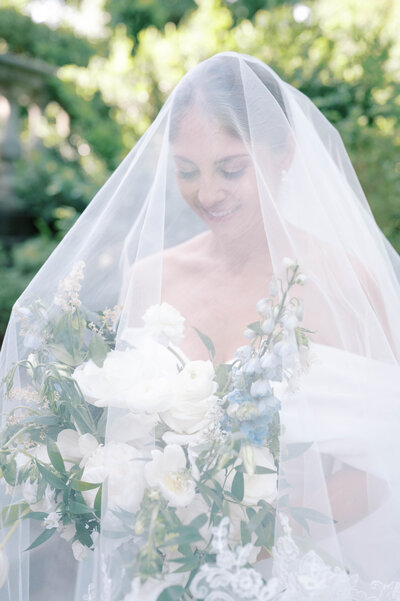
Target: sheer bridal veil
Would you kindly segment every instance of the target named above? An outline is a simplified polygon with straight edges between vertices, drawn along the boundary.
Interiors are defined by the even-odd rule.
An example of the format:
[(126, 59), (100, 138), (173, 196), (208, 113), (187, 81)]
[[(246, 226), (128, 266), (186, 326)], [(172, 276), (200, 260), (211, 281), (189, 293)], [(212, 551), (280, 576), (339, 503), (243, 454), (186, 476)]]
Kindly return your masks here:
[[(15, 428), (15, 439), (2, 439), (8, 450), (18, 443), (24, 451), (15, 464), (16, 475), (2, 482), (3, 506), (25, 502), (39, 514), (58, 514), (51, 526), (64, 535), (70, 518), (61, 512), (62, 492), (53, 498), (47, 510), (42, 502), (51, 486), (48, 479), (30, 499), (26, 489), (50, 472), (56, 477), (54, 446), (46, 445), (54, 464), (37, 451), (47, 436), (57, 441), (68, 473), (60, 430), (77, 430), (80, 451), (66, 458), (84, 470), (75, 474), (76, 481), (103, 482), (101, 534), (92, 538), (97, 549), (81, 562), (77, 599), (124, 601), (156, 599), (146, 582), (127, 587), (127, 567), (143, 560), (140, 535), (148, 525), (139, 508), (138, 493), (161, 478), (164, 445), (183, 448), (185, 460), (194, 467), (190, 437), (198, 433), (191, 421), (200, 409), (194, 400), (190, 410), (165, 411), (173, 389), (166, 387), (171, 369), (187, 362), (202, 361), (201, 369), (216, 369), (221, 362), (231, 366), (238, 348), (252, 346), (243, 333), (247, 325), (260, 319), (255, 303), (269, 295), (271, 277), (284, 281), (296, 263), (304, 276), (288, 295), (302, 299), (296, 314), (312, 340), (307, 370), (292, 384), (275, 377), (275, 394), (281, 399), (279, 472), (273, 481), (274, 495), (256, 480), (256, 508), (273, 507), (277, 519), (269, 526), (276, 550), (258, 554), (252, 563), (266, 581), (275, 579), (264, 599), (400, 599), (400, 407), (400, 259), (375, 222), (339, 134), (306, 96), (283, 81), (270, 67), (249, 56), (226, 52), (204, 61), (186, 75), (171, 94), (153, 124), (121, 163), (14, 306), (1, 354), (1, 376), (9, 378), (2, 390), (3, 429), (10, 431), (10, 411), (27, 426), (25, 407), (37, 407), (42, 421), (29, 441)], [(0, 590), (0, 600), (27, 600), (28, 520), (6, 521), (4, 531), (9, 567), (7, 581)], [(165, 302), (165, 327), (178, 331), (182, 322), (171, 306), (184, 318), (185, 335), (169, 336), (168, 358), (165, 345), (145, 342), (152, 316), (146, 311)], [(102, 437), (80, 425), (81, 414), (68, 412), (80, 390), (91, 405), (91, 419), (102, 421)], [(186, 525), (196, 517), (195, 503), (204, 503), (207, 515), (216, 508), (198, 488), (187, 504), (168, 499)], [(137, 516), (131, 541), (115, 535), (122, 512)], [(62, 369), (67, 385), (51, 386), (43, 374)], [(100, 454), (110, 445), (122, 445), (130, 462), (124, 472), (121, 447), (100, 461)], [(123, 355), (94, 361), (108, 343)], [(189, 570), (167, 575), (174, 586), (179, 587)], [(145, 480), (137, 465), (152, 462), (153, 473)], [(223, 509), (234, 524), (236, 514), (228, 498)], [(70, 541), (84, 546), (84, 537), (72, 528)], [(77, 493), (94, 502), (95, 492), (77, 487)], [(168, 550), (177, 568), (182, 547)], [(60, 315), (73, 316), (82, 307), (81, 318), (59, 321)], [(205, 550), (194, 544), (193, 558), (204, 557)], [(6, 451), (2, 465), (3, 475), (11, 465)], [(250, 504), (238, 523), (252, 517)], [(247, 543), (243, 525), (236, 542)], [(167, 433), (158, 435), (158, 415)], [(203, 598), (236, 599), (233, 593), (212, 597)], [(210, 368), (210, 339), (216, 355)], [(161, 534), (154, 548), (165, 549)], [(102, 393), (96, 397), (100, 379), (103, 383)], [(212, 383), (209, 398), (218, 393)], [(66, 474), (63, 490), (70, 490)], [(216, 483), (212, 494), (222, 494)]]

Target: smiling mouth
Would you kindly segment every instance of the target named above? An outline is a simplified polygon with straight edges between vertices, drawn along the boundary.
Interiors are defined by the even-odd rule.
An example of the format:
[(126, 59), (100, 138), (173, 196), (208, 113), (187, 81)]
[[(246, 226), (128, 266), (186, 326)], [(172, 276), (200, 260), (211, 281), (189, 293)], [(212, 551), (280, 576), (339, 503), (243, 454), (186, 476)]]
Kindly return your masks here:
[(236, 206), (232, 208), (227, 210), (221, 211), (211, 211), (204, 208), (202, 208), (202, 210), (205, 214), (213, 219), (221, 219), (225, 217), (227, 217), (239, 209), (239, 206)]

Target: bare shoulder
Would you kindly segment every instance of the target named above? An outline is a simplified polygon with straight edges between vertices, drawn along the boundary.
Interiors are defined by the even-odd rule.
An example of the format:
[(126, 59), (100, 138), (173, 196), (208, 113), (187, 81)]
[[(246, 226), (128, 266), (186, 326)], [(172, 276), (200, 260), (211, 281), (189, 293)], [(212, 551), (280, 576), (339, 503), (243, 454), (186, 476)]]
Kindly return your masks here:
[(204, 232), (185, 242), (165, 250), (163, 254), (163, 265), (164, 279), (168, 280), (184, 273), (199, 271), (205, 263), (205, 254), (204, 249), (207, 244), (208, 232)]

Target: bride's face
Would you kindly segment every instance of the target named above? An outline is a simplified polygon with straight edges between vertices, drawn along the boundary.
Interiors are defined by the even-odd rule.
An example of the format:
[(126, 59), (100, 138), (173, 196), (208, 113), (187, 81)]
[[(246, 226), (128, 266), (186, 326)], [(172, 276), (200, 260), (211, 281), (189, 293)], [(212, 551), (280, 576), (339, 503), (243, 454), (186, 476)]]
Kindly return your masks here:
[(188, 109), (179, 124), (178, 133), (173, 143), (173, 152), (176, 168), (176, 174), (181, 194), (188, 204), (215, 233), (223, 235), (227, 233), (231, 236), (252, 229), (254, 224), (262, 220), (256, 176), (253, 162), (248, 149), (243, 141), (227, 132), (217, 121), (202, 114), (198, 109)]

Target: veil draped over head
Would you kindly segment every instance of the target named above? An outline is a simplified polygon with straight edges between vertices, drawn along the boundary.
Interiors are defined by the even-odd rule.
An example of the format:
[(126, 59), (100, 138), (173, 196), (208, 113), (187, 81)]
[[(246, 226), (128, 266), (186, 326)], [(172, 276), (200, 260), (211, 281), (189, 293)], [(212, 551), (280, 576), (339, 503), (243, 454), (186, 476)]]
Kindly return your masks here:
[(400, 259), (376, 224), (339, 135), (309, 99), (284, 81), (268, 66), (249, 56), (229, 52), (216, 55), (191, 70), (173, 91), (151, 127), (108, 180), (15, 305), (1, 353), (3, 447), (1, 456), (5, 562), (9, 564), (0, 600), (28, 600), (27, 572), (29, 537), (27, 516), (45, 522), (44, 532), (69, 539), (80, 562), (76, 601), (153, 601), (168, 586), (169, 599), (387, 600), (400, 598)]

